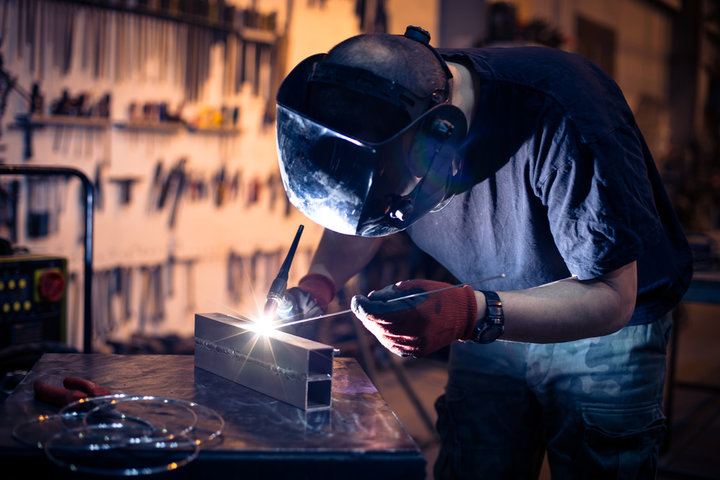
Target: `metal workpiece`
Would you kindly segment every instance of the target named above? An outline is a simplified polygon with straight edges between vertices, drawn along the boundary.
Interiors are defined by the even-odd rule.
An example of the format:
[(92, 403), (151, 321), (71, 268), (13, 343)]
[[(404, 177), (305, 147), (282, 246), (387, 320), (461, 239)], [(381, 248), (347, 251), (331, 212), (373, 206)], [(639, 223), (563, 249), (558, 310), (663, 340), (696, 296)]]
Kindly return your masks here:
[(195, 314), (195, 367), (205, 370), (294, 406), (308, 411), (329, 409), (331, 405), (331, 394), (334, 347), (276, 330), (260, 333), (248, 328), (249, 324), (230, 316), (219, 313)]

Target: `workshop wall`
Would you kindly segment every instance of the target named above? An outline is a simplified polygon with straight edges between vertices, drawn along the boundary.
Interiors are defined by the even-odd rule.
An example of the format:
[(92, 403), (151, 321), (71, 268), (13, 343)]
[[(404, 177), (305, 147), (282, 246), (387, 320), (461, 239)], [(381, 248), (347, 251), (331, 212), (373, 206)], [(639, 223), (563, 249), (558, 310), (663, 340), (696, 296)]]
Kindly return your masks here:
[(610, 65), (602, 65), (621, 87), (630, 106), (634, 112), (648, 144), (661, 167), (667, 152), (669, 138), (668, 67), (671, 33), (671, 18), (667, 12), (648, 3), (624, 0), (608, 0), (600, 2), (589, 0), (517, 0), (519, 22), (526, 23), (532, 19), (543, 19), (558, 29), (567, 39), (563, 49), (579, 53), (587, 53), (581, 51), (580, 22), (591, 23), (607, 31), (612, 38), (601, 41), (597, 38), (597, 43), (606, 43), (596, 48), (608, 51)]
[[(321, 230), (288, 204), (277, 169), (274, 130), (274, 96), (278, 83), (292, 66), (311, 53), (325, 51), (341, 39), (359, 32), (354, 1), (296, 2), (282, 0), (207, 2), (97, 2), (97, 7), (84, 2), (38, 0), (0, 0), (2, 20), (2, 66), (16, 86), (6, 97), (2, 119), (1, 164), (58, 165), (79, 168), (95, 185), (93, 316), (98, 350), (106, 349), (106, 342), (123, 342), (136, 333), (148, 335), (191, 335), (195, 312), (256, 313), (300, 223), (306, 226), (290, 275), (291, 284), (304, 273)], [(64, 256), (69, 259), (68, 344), (82, 346), (82, 216), (79, 180), (21, 179), (19, 201), (13, 206), (16, 222), (0, 221), (0, 235), (32, 252)], [(223, 5), (235, 7), (224, 11), (231, 17), (208, 20), (223, 11), (183, 13), (170, 8)], [(0, 178), (5, 187), (18, 178)]]

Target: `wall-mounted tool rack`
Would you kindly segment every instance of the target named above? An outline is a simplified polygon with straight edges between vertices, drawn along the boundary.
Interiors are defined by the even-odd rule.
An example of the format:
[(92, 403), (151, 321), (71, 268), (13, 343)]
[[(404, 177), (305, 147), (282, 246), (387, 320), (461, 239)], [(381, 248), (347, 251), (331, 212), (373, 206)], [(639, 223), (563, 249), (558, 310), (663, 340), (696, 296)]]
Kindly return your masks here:
[(21, 115), (16, 118), (19, 126), (29, 126), (33, 127), (52, 126), (59, 126), (95, 128), (106, 128), (110, 126), (110, 119), (104, 118), (68, 116), (54, 115)]
[[(275, 254), (298, 225), (277, 171), (273, 124), (274, 89), (282, 78), (290, 14), (280, 2), (247, 2), (233, 9), (223, 1), (173, 0), (0, 0), (0, 23), (6, 26), (0, 48), (3, 69), (16, 86), (26, 88), (22, 98), (11, 97), (5, 119), (8, 148), (4, 156), (11, 163), (73, 166), (85, 172), (93, 186), (96, 235), (92, 304), (95, 345), (126, 340), (133, 334), (191, 333), (194, 312), (228, 308), (244, 313), (255, 307), (252, 292), (266, 290), (277, 261)], [(47, 208), (54, 229), (35, 234), (25, 228), (32, 216), (44, 212), (33, 183), (16, 180), (19, 204), (15, 243), (34, 251), (67, 253), (73, 295), (68, 297), (69, 336), (76, 347), (83, 338), (80, 327), (79, 272), (74, 271), (78, 237), (67, 230), (79, 221), (75, 209)], [(58, 181), (56, 206), (70, 205), (73, 190)]]
[(136, 122), (133, 121), (129, 122), (117, 122), (113, 124), (114, 127), (131, 131), (144, 131), (164, 133), (176, 133), (183, 129), (185, 125), (181, 122)]
[(10, 125), (10, 128), (23, 129), (25, 134), (23, 159), (27, 160), (33, 156), (32, 139), (32, 135), (33, 131), (44, 127), (71, 128), (84, 128), (96, 130), (102, 130), (110, 127), (110, 121), (106, 118), (53, 115), (20, 115), (16, 116), (16, 122)]
[(156, 76), (173, 79), (184, 87), (186, 101), (193, 102), (202, 98), (202, 88), (211, 74), (211, 60), (213, 47), (220, 42), (223, 46), (224, 91), (237, 94), (244, 83), (250, 83), (254, 94), (268, 93), (273, 76), (268, 68), (276, 55), (274, 46), (282, 35), (277, 29), (275, 12), (262, 13), (253, 9), (239, 9), (218, 0), (206, 1), (134, 2), (130, 4), (108, 0), (3, 0), (2, 7), (3, 22), (18, 27), (10, 29), (6, 39), (5, 55), (9, 63), (21, 56), (35, 78), (43, 78), (49, 69), (57, 69), (65, 76), (78, 64), (97, 78), (112, 79), (117, 82), (129, 80), (142, 71), (150, 59), (157, 64)]
[(36, 115), (21, 115), (16, 117), (16, 123), (12, 126), (16, 128), (25, 128), (30, 127), (34, 128), (47, 126), (64, 127), (79, 127), (101, 129), (113, 128), (137, 131), (152, 131), (164, 133), (174, 133), (183, 130), (194, 133), (240, 134), (240, 129), (231, 127), (219, 127), (193, 128), (182, 122), (112, 122), (108, 119), (85, 117)]
[(60, 0), (65, 3), (100, 8), (112, 11), (137, 14), (211, 29), (236, 35), (250, 41), (270, 44), (275, 41), (276, 36), (273, 32), (276, 27), (276, 19), (274, 14), (263, 14), (251, 9), (239, 10), (233, 5), (229, 5), (220, 0), (208, 0), (204, 1), (190, 0), (179, 0), (164, 2), (156, 1), (132, 2), (136, 4), (125, 4), (112, 0)]

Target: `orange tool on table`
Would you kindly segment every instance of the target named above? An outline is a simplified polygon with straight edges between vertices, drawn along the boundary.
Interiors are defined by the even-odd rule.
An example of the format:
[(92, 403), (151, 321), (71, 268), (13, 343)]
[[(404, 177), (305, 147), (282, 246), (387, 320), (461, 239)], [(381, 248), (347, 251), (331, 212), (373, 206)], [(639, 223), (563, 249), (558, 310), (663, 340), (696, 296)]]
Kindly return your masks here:
[(53, 385), (41, 379), (36, 380), (33, 385), (35, 398), (44, 402), (59, 406), (63, 406), (84, 398), (108, 395), (112, 394), (111, 391), (87, 379), (76, 377), (65, 377), (63, 380), (63, 387)]

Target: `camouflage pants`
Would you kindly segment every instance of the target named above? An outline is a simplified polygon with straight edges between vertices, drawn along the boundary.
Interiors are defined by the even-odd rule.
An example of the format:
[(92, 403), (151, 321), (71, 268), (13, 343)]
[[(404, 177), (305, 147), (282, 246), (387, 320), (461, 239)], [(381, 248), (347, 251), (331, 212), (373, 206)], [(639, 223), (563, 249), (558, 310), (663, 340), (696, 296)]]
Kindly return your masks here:
[(498, 341), (488, 345), (457, 342), (452, 346), (448, 382), (445, 393), (437, 400), (438, 428), (442, 442), (434, 473), (436, 479), (536, 479), (546, 451), (553, 479), (655, 479), (658, 453), (665, 429), (662, 402), (666, 362), (666, 349), (671, 327), (670, 315), (649, 324), (629, 326), (611, 335), (571, 342), (545, 345)]

